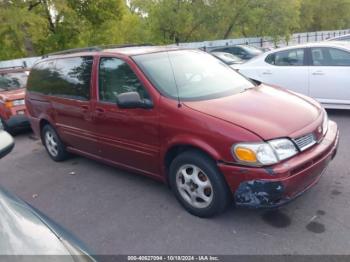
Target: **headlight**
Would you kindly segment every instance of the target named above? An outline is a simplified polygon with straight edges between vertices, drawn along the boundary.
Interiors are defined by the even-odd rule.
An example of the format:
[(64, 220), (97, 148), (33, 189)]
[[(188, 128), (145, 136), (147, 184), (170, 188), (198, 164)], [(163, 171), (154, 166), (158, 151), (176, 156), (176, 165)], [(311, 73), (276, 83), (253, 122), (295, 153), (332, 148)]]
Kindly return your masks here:
[(272, 147), (275, 151), (277, 155), (279, 160), (284, 160), (293, 156), (298, 153), (297, 149), (296, 148), (292, 142), (288, 139), (278, 139), (267, 142), (272, 146)]
[(325, 135), (328, 129), (328, 115), (326, 111), (324, 109), (324, 116), (323, 120), (322, 129), (323, 135)]
[(271, 165), (283, 160), (291, 157), (298, 153), (297, 149), (292, 142), (288, 139), (277, 139), (266, 142), (258, 143), (242, 143), (236, 144), (233, 148), (233, 154), (236, 159), (240, 162), (250, 165), (260, 166), (267, 165)]

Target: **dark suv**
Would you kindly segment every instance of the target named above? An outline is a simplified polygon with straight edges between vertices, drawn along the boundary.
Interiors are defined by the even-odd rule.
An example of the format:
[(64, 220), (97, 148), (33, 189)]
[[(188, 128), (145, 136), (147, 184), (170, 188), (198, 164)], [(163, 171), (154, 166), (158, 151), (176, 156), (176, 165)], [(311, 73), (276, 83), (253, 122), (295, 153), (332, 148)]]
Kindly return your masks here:
[(230, 46), (211, 49), (210, 52), (222, 52), (229, 53), (238, 57), (243, 60), (249, 60), (256, 56), (257, 56), (263, 53), (263, 51), (259, 49), (252, 46), (244, 45), (238, 45), (234, 46)]
[(328, 120), (326, 111), (313, 99), (278, 88), (264, 85), (257, 86), (211, 55), (202, 51), (150, 46), (146, 47), (133, 47), (81, 50), (49, 55), (34, 66), (29, 76), (26, 103), (33, 130), (42, 140), (51, 158), (56, 161), (65, 160), (68, 152), (77, 154), (136, 172), (169, 183), (179, 201), (190, 212), (198, 216), (207, 217), (221, 212), (233, 201), (239, 206), (254, 207), (274, 207), (288, 202), (316, 184), (329, 162), (335, 155), (339, 137), (336, 123)]

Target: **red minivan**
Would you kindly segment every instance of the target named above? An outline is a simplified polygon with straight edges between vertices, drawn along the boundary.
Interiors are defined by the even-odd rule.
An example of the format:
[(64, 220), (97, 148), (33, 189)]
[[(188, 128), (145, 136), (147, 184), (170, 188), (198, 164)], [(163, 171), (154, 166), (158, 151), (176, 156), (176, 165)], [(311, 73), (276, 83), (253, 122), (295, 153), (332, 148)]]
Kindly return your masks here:
[(25, 88), (29, 72), (29, 69), (24, 68), (20, 67), (16, 67), (12, 68), (1, 68), (0, 71), (0, 126), (1, 126), (8, 131), (13, 131), (19, 129), (25, 128), (29, 128), (30, 124), (26, 115), (25, 99)]
[(231, 203), (245, 207), (276, 207), (292, 200), (317, 183), (328, 164), (336, 154), (339, 136), (337, 124), (328, 120), (326, 111), (314, 99), (276, 87), (254, 84), (217, 59), (202, 51), (149, 46), (102, 49), (74, 50), (48, 55), (33, 67), (28, 80), (26, 102), (32, 128), (42, 140), (50, 157), (56, 161), (62, 161), (71, 153), (77, 154), (154, 178), (169, 184), (179, 201), (190, 213), (202, 217), (208, 217), (220, 213)]

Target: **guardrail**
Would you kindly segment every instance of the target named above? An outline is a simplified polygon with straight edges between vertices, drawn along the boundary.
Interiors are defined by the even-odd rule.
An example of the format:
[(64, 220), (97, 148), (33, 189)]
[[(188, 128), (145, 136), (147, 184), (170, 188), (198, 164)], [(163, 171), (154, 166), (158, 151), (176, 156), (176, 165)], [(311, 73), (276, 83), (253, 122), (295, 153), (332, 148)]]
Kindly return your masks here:
[(234, 45), (243, 44), (250, 45), (258, 47), (280, 47), (288, 45), (300, 44), (302, 43), (322, 41), (331, 38), (347, 34), (350, 34), (350, 29), (344, 29), (346, 30), (324, 31), (310, 32), (300, 33), (296, 33), (291, 36), (287, 42), (285, 39), (281, 39), (278, 41), (274, 41), (274, 39), (270, 37), (256, 37), (233, 39), (229, 39), (208, 41), (196, 42), (184, 43), (180, 43), (177, 45), (186, 48), (201, 48), (208, 49), (216, 47), (230, 46)]
[(28, 58), (22, 58), (10, 60), (2, 61), (0, 61), (0, 69), (3, 68), (12, 67), (16, 67), (20, 66), (28, 68), (32, 67), (32, 65), (41, 57), (32, 57)]

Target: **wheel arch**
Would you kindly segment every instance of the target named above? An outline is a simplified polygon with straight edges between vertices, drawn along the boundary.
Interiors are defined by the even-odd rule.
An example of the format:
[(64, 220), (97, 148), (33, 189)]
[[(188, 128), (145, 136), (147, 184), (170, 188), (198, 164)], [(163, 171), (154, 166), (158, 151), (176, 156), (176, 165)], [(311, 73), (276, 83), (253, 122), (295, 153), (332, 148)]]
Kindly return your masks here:
[(38, 129), (39, 133), (40, 139), (42, 139), (42, 131), (44, 127), (44, 126), (49, 125), (53, 126), (54, 128), (54, 126), (51, 121), (47, 118), (46, 117), (42, 117), (41, 119), (40, 117), (39, 124), (39, 131)]
[(164, 174), (166, 178), (167, 183), (168, 181), (168, 175), (170, 166), (173, 160), (180, 154), (186, 151), (196, 151), (207, 156), (208, 158), (212, 159), (215, 163), (219, 160), (221, 159), (219, 153), (213, 148), (206, 143), (199, 141), (195, 141), (197, 142), (182, 142), (174, 143), (168, 146), (166, 150), (164, 152), (163, 164), (164, 170)]

